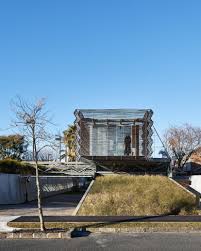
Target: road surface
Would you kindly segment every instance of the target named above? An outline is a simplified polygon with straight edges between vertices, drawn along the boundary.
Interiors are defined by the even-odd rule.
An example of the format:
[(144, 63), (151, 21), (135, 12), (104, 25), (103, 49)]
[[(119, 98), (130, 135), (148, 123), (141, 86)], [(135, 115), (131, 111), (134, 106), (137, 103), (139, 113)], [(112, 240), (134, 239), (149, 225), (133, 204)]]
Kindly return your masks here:
[(90, 251), (108, 250), (115, 251), (122, 251), (126, 250), (128, 251), (132, 250), (136, 251), (140, 250), (141, 251), (183, 251), (201, 251), (201, 234), (197, 233), (186, 234), (178, 233), (141, 233), (139, 234), (92, 234), (86, 237), (82, 237), (64, 240), (0, 240), (0, 251), (26, 251), (35, 251), (39, 250), (44, 251), (46, 250), (51, 251), (59, 251), (64, 250), (68, 251), (72, 250), (81, 251), (81, 250)]

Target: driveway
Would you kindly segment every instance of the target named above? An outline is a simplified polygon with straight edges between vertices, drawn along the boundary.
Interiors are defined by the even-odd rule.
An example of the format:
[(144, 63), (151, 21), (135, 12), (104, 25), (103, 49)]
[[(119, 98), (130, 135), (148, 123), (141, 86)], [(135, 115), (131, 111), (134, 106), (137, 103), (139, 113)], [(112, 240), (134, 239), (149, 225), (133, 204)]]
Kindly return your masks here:
[[(61, 194), (49, 197), (42, 200), (43, 211), (45, 216), (65, 216), (72, 215), (73, 212), (77, 205), (81, 199), (83, 194), (75, 194), (63, 193), (65, 194)], [(12, 205), (0, 205), (0, 217), (3, 216), (37, 216), (38, 214), (37, 205), (37, 201), (31, 201), (33, 202), (22, 203), (24, 204)]]

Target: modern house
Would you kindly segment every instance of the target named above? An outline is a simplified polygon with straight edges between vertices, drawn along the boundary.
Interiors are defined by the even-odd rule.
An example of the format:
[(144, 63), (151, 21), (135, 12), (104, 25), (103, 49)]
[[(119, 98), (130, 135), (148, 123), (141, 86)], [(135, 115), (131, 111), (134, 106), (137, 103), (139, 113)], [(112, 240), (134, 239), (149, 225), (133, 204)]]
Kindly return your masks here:
[(140, 156), (146, 158), (151, 157), (152, 151), (152, 127), (153, 123), (151, 119), (153, 113), (152, 110), (121, 109), (90, 110), (75, 110), (77, 133), (77, 156), (78, 160), (82, 156), (131, 156), (136, 157)]
[(94, 161), (105, 166), (123, 166), (124, 168), (129, 166), (136, 167), (142, 166), (141, 167), (152, 166), (158, 167), (158, 160), (152, 160), (152, 147), (153, 123), (152, 119), (153, 111), (150, 109), (76, 109), (74, 113), (76, 118), (75, 120), (76, 130), (76, 158), (78, 161), (82, 158)]

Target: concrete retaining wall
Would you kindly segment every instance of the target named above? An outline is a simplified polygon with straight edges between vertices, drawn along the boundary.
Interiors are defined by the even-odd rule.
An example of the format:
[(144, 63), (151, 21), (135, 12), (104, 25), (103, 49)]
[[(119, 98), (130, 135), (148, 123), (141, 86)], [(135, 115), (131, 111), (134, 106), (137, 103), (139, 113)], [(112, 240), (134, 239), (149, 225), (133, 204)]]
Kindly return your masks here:
[[(14, 174), (0, 174), (0, 204), (18, 204), (37, 199), (35, 176), (22, 176)], [(46, 197), (58, 194), (67, 191), (71, 191), (73, 187), (79, 186), (82, 178), (77, 177), (55, 176), (41, 176), (40, 179), (41, 191), (42, 197)]]
[(193, 175), (190, 177), (191, 183), (191, 185), (190, 186), (194, 189), (200, 193), (201, 193), (201, 175)]
[(26, 199), (25, 194), (25, 183), (24, 185), (21, 181), (20, 183), (20, 177), (19, 175), (11, 174), (0, 174), (0, 204), (14, 204), (21, 203), (25, 202)]

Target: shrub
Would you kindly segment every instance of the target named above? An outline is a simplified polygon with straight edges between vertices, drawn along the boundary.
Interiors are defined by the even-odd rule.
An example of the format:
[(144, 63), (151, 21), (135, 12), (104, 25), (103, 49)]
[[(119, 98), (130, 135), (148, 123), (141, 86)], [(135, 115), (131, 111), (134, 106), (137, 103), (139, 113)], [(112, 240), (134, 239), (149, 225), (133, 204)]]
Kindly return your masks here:
[(4, 160), (0, 160), (0, 173), (17, 174), (22, 174), (27, 175), (25, 174), (31, 175), (35, 175), (35, 169), (32, 165), (27, 163), (23, 163), (20, 161), (10, 159), (6, 159)]

